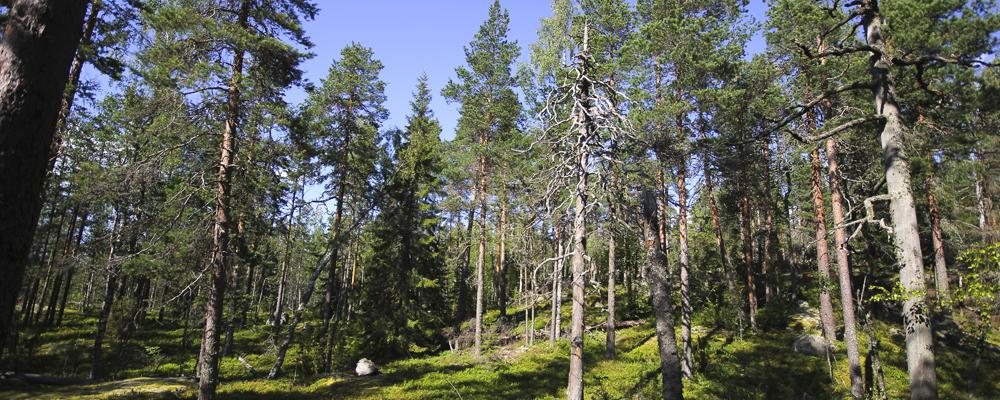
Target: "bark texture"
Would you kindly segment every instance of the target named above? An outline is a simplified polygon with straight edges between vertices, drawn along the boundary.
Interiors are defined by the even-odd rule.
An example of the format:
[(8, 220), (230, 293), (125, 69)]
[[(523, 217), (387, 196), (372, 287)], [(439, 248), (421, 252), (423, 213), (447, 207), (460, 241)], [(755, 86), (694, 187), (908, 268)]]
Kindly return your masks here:
[[(571, 342), (569, 380), (567, 393), (570, 399), (583, 399), (583, 394), (584, 309), (585, 282), (584, 276), (585, 262), (584, 256), (586, 251), (585, 243), (586, 229), (585, 221), (587, 202), (586, 196), (589, 154), (581, 149), (577, 153), (575, 201), (573, 232), (572, 281), (571, 288), (572, 298), (570, 336)], [(581, 129), (589, 129), (589, 123), (583, 123)], [(581, 133), (582, 136), (590, 133)]]
[(687, 170), (684, 159), (677, 173), (678, 209), (678, 236), (680, 280), (681, 322), (682, 370), (685, 377), (693, 378), (693, 353), (691, 339), (691, 322), (692, 310), (690, 298), (690, 265), (688, 251), (687, 213), (686, 207), (688, 195), (686, 185)]
[(655, 319), (655, 328), (658, 341), (658, 347), (662, 384), (662, 398), (666, 400), (683, 399), (681, 363), (678, 353), (672, 313), (673, 309), (669, 277), (665, 260), (659, 241), (656, 199), (651, 191), (645, 189), (641, 196), (641, 222), (646, 251), (646, 257), (651, 297)]
[[(211, 278), (206, 304), (204, 332), (199, 355), (197, 372), (200, 400), (211, 400), (216, 398), (216, 389), (218, 384), (220, 349), (220, 331), (223, 327), (223, 305), (227, 283), (227, 267), (230, 255), (230, 232), (231, 218), (230, 211), (231, 181), (235, 169), (233, 164), (240, 111), (240, 88), (243, 72), (245, 53), (241, 50), (237, 50), (234, 55), (231, 79), (227, 95), (226, 115), (220, 145), (220, 155), (215, 190), (212, 252), (210, 260)], [(250, 0), (243, 0), (238, 18), (241, 29), (247, 29), (250, 6)]]
[(858, 346), (856, 317), (850, 268), (849, 252), (847, 246), (848, 238), (845, 217), (843, 209), (843, 190), (839, 176), (839, 163), (836, 140), (830, 138), (826, 143), (826, 149), (831, 196), (831, 208), (834, 227), (835, 251), (838, 271), (841, 305), (844, 324), (844, 340), (847, 354), (852, 396), (857, 399), (863, 398), (865, 392)]
[(892, 63), (882, 28), (884, 23), (876, 0), (863, 0), (860, 5), (864, 11), (862, 18), (867, 44), (878, 51), (873, 52), (870, 61), (875, 112), (886, 119), (880, 137), (888, 193), (891, 198), (890, 205), (893, 235), (897, 261), (900, 265), (900, 279), (904, 294), (902, 314), (905, 326), (910, 395), (912, 400), (929, 400), (937, 398), (937, 386), (932, 331), (926, 298), (926, 286), (923, 274), (923, 263), (917, 225), (916, 212), (912, 193), (909, 164), (905, 151), (904, 138), (906, 128), (901, 118), (895, 94), (894, 82), (890, 70)]
[[(950, 298), (950, 293), (947, 264), (945, 253), (943, 235), (937, 198), (934, 192), (935, 185), (933, 172), (927, 174), (926, 183), (927, 196), (929, 208), (932, 237), (932, 242), (935, 262), (934, 269), (936, 296), (939, 302), (947, 302)], [(932, 169), (934, 164), (932, 158), (930, 162)]]
[(10, 3), (9, 15), (0, 45), (0, 277), (0, 345), (1, 349), (12, 327), (16, 298), (22, 283), (24, 271), (42, 204), (42, 190), (49, 154), (56, 126), (60, 103), (67, 82), (70, 65), (81, 36), (85, 9), (88, 2), (84, 0), (17, 0)]
[(819, 278), (820, 291), (819, 295), (821, 324), (824, 337), (830, 346), (836, 341), (835, 324), (830, 292), (830, 288), (832, 284), (829, 266), (829, 249), (827, 239), (825, 204), (823, 197), (821, 161), (818, 147), (810, 153), (811, 165), (812, 197), (814, 209), (814, 218), (816, 225), (816, 231), (815, 235), (817, 256), (817, 267)]

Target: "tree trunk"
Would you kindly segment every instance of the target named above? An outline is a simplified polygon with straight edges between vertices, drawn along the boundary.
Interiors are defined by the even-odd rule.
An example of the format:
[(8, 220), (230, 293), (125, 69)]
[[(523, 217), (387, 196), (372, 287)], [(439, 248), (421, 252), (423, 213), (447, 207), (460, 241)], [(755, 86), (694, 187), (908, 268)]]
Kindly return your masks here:
[(4, 277), (0, 282), (0, 349), (6, 341), (6, 337), (12, 331), (13, 315), (27, 260), (42, 205), (42, 190), (49, 153), (58, 117), (59, 104), (68, 79), (69, 67), (80, 38), (87, 0), (15, 0), (10, 3), (0, 50), (0, 129), (0, 197), (0, 276)]
[[(48, 326), (52, 326), (56, 317), (57, 307), (63, 290), (64, 277), (71, 275), (71, 268), (66, 268), (66, 270), (57, 272), (56, 280), (53, 286), (53, 289), (50, 295), (45, 315), (44, 325)], [(58, 260), (58, 264), (60, 268), (64, 268), (71, 250), (75, 245), (73, 239), (75, 234), (77, 222), (79, 218), (79, 207), (73, 207), (72, 215), (69, 226), (66, 232), (66, 236)], [(58, 253), (59, 249), (54, 249)]]
[(821, 162), (818, 148), (814, 148), (810, 154), (811, 164), (812, 196), (814, 211), (814, 218), (817, 226), (815, 235), (817, 254), (817, 266), (819, 277), (818, 282), (820, 290), (819, 295), (821, 324), (824, 336), (828, 344), (832, 346), (836, 339), (835, 324), (830, 292), (832, 282), (829, 269), (829, 254), (825, 216), (825, 203), (823, 199)]
[[(241, 108), (240, 91), (245, 53), (241, 49), (235, 51), (232, 69), (232, 76), (227, 96), (226, 117), (220, 148), (220, 157), (215, 190), (213, 238), (211, 260), (211, 281), (206, 304), (204, 333), (198, 363), (199, 400), (211, 400), (215, 398), (219, 369), (219, 330), (223, 322), (223, 308), (227, 279), (226, 269), (229, 257), (229, 243), (231, 182), (234, 171), (233, 164), (237, 130)], [(240, 29), (247, 29), (251, 0), (243, 0), (238, 14)]]
[(468, 318), (469, 291), (468, 284), (468, 278), (471, 261), (471, 254), (473, 230), (477, 205), (477, 197), (478, 191), (476, 187), (479, 183), (474, 184), (472, 197), (469, 208), (465, 232), (465, 237), (467, 242), (464, 247), (462, 261), (459, 265), (456, 278), (457, 296), (455, 314), (456, 332), (458, 332), (463, 321)]
[(56, 308), (62, 289), (64, 274), (64, 272), (57, 272), (56, 278), (46, 306), (45, 317), (43, 324), (46, 326), (51, 326), (54, 321)]
[(713, 192), (713, 188), (712, 173), (709, 167), (707, 153), (703, 158), (703, 170), (705, 182), (706, 197), (708, 198), (710, 210), (710, 214), (713, 227), (716, 245), (720, 254), (721, 259), (728, 292), (732, 306), (736, 309), (739, 335), (742, 336), (746, 317), (738, 290), (735, 283), (734, 269), (729, 259), (725, 243), (722, 229), (717, 204)]
[[(582, 400), (584, 389), (583, 375), (585, 290), (585, 277), (586, 225), (588, 178), (590, 171), (590, 154), (587, 148), (587, 144), (594, 134), (594, 128), (591, 113), (590, 95), (591, 91), (591, 81), (587, 79), (576, 79), (576, 89), (573, 101), (582, 105), (574, 107), (573, 119), (577, 127), (574, 140), (573, 169), (576, 180), (573, 190), (574, 205), (572, 275), (572, 299), (570, 335), (570, 353), (567, 395), (569, 400)], [(583, 51), (579, 57), (582, 77), (588, 76), (589, 66), (586, 55), (588, 51), (588, 33), (585, 27), (583, 42)]]
[(99, 316), (98, 323), (94, 338), (94, 343), (91, 354), (91, 369), (89, 375), (90, 380), (97, 379), (101, 374), (100, 368), (102, 364), (101, 357), (101, 349), (113, 303), (116, 290), (117, 268), (115, 264), (116, 240), (116, 234), (119, 230), (120, 223), (123, 223), (119, 212), (115, 212), (111, 233), (109, 237), (110, 242), (106, 268), (107, 274), (106, 289), (103, 304)]
[(21, 314), (22, 325), (27, 326), (37, 299), (37, 294), (41, 279), (36, 277), (26, 294), (26, 299), (22, 306)]
[[(485, 175), (485, 160), (481, 155), (478, 162), (478, 195), (473, 197), (479, 199), (480, 213), (478, 223), (479, 227), (478, 248), (476, 267), (476, 306), (474, 326), (474, 354), (477, 358), (481, 355), (482, 333), (482, 322), (484, 310), (483, 298), (484, 284), (484, 274), (486, 243), (486, 224)], [(485, 143), (485, 134), (481, 140), (481, 144)]]
[[(573, 229), (572, 286), (571, 330), (570, 335), (571, 344), (568, 387), (567, 394), (569, 399), (583, 399), (583, 393), (584, 310), (585, 303), (585, 268), (586, 204), (587, 178), (589, 165), (589, 155), (582, 149), (577, 148), (575, 197), (575, 208)], [(581, 129), (585, 130), (589, 129), (589, 123), (583, 123)], [(586, 131), (580, 135), (589, 135)], [(585, 119), (585, 116), (577, 116)]]
[(789, 286), (789, 299), (798, 300), (799, 265), (797, 256), (801, 253), (794, 248), (793, 235), (793, 229), (795, 220), (790, 201), (793, 186), (790, 169), (786, 169), (784, 173), (785, 182), (787, 187), (783, 197), (786, 221), (788, 225), (785, 236), (786, 244), (786, 256), (790, 269)]
[(752, 253), (753, 241), (753, 235), (751, 227), (751, 211), (748, 190), (741, 182), (739, 186), (742, 192), (739, 216), (742, 255), (747, 277), (747, 288), (748, 310), (750, 329), (755, 332), (757, 331), (756, 315), (758, 307), (756, 289), (754, 278), (754, 262)]
[(564, 249), (561, 237), (561, 230), (558, 217), (553, 217), (553, 235), (554, 241), (553, 246), (557, 259), (553, 265), (552, 280), (552, 293), (550, 319), (551, 326), (550, 343), (554, 344), (561, 334), (561, 329), (560, 325), (561, 317), (561, 304), (562, 298), (561, 291), (562, 269), (564, 257)]
[(81, 245), (84, 231), (87, 223), (88, 213), (84, 211), (77, 233), (74, 246), (69, 256), (72, 258), (70, 267), (67, 273), (66, 284), (65, 284), (58, 312), (58, 315), (55, 323), (57, 327), (61, 325), (63, 318), (75, 271), (76, 262), (75, 257)]
[(844, 224), (846, 223), (842, 205), (843, 191), (838, 171), (839, 163), (837, 152), (837, 144), (835, 139), (827, 139), (826, 144), (828, 167), (828, 177), (830, 185), (831, 195), (832, 214), (834, 227), (836, 258), (838, 266), (838, 272), (841, 304), (844, 324), (844, 340), (847, 353), (852, 396), (857, 399), (863, 398), (865, 392), (858, 347), (856, 315), (854, 307), (853, 293), (847, 244), (848, 236)]
[(507, 287), (506, 254), (507, 209), (505, 205), (501, 202), (500, 207), (500, 216), (498, 238), (498, 260), (496, 268), (496, 272), (498, 276), (499, 285), (499, 299), (500, 319), (505, 322), (507, 318)]
[(663, 169), (658, 167), (657, 190), (657, 197), (658, 234), (664, 255), (668, 253), (667, 222), (667, 191)]
[(880, 138), (888, 193), (891, 198), (890, 207), (892, 217), (893, 237), (897, 261), (901, 265), (900, 279), (904, 295), (902, 312), (905, 326), (910, 395), (913, 400), (937, 399), (937, 388), (932, 330), (927, 308), (923, 265), (908, 163), (905, 153), (904, 136), (906, 128), (901, 119), (895, 97), (894, 82), (889, 70), (892, 64), (882, 31), (883, 21), (876, 0), (862, 0), (861, 5), (864, 10), (863, 19), (867, 44), (878, 50), (870, 59), (873, 86), (874, 104), (877, 113), (886, 119)]
[(646, 250), (646, 258), (653, 310), (656, 320), (655, 324), (658, 346), (662, 384), (662, 395), (664, 400), (683, 399), (683, 394), (681, 364), (678, 354), (672, 313), (671, 286), (665, 260), (665, 256), (662, 252), (658, 233), (655, 228), (658, 224), (656, 200), (651, 190), (643, 190), (640, 202), (642, 209), (642, 227)]
[(114, 300), (114, 294), (116, 290), (116, 278), (117, 272), (113, 269), (109, 269), (107, 279), (105, 295), (98, 322), (94, 338), (94, 342), (91, 354), (91, 368), (89, 376), (91, 380), (97, 379), (102, 376), (102, 368), (103, 362), (101, 359), (102, 346)]
[(276, 295), (274, 309), (272, 315), (272, 321), (275, 335), (279, 334), (282, 321), (282, 317), (284, 310), (284, 300), (286, 288), (286, 280), (287, 272), (291, 251), (292, 241), (295, 225), (293, 224), (296, 204), (298, 188), (293, 186), (287, 228), (284, 239), (285, 247), (280, 268), (278, 285)]
[[(939, 303), (947, 303), (950, 299), (950, 293), (947, 266), (945, 255), (943, 236), (941, 225), (941, 221), (937, 199), (934, 191), (935, 185), (933, 172), (928, 172), (926, 179), (926, 186), (930, 216), (930, 220), (932, 231), (932, 241), (935, 261), (934, 270), (936, 296)], [(929, 168), (933, 168), (934, 162), (931, 157)]]
[[(330, 324), (334, 314), (335, 299), (337, 279), (337, 266), (339, 259), (339, 244), (334, 244), (331, 250), (332, 255), (328, 269), (323, 302), (323, 319), (321, 328), (318, 335), (323, 341), (323, 353), (321, 370), (328, 371), (330, 367), (330, 359), (332, 352), (332, 340)], [(339, 178), (337, 201), (333, 231), (333, 236), (336, 237), (340, 234), (343, 217), (343, 202), (345, 198), (346, 188), (346, 173), (342, 171)], [(347, 141), (350, 142), (350, 136), (348, 135)]]
[[(22, 306), (21, 313), (22, 325), (26, 327), (30, 325), (34, 316), (35, 306), (40, 299), (39, 297), (44, 295), (44, 288), (41, 295), (38, 293), (39, 286), (42, 281), (42, 277), (36, 277), (29, 292), (28, 299), (26, 303)], [(50, 251), (50, 245), (53, 229), (49, 226), (44, 232), (41, 248), (37, 253), (36, 260), (39, 267), (45, 263)], [(46, 220), (46, 224), (51, 225), (51, 222), (55, 217), (58, 207), (53, 200)]]
[(86, 62), (85, 55), (79, 51), (79, 47), (89, 45), (94, 32), (102, 9), (100, 1), (96, 1), (91, 4), (82, 35), (69, 71), (69, 80), (60, 105), (54, 137), (49, 152), (49, 159), (47, 169), (47, 174), (51, 174), (55, 166), (55, 160), (59, 157), (63, 139), (62, 135), (77, 93), (83, 67)]
[(328, 251), (319, 261), (313, 271), (306, 286), (306, 291), (302, 294), (301, 299), (295, 310), (291, 319), (286, 328), (286, 334), (284, 339), (279, 346), (277, 352), (275, 362), (267, 375), (267, 379), (275, 379), (280, 376), (282, 367), (288, 350), (293, 342), (296, 328), (300, 322), (305, 308), (309, 303), (315, 288), (318, 279), (321, 273), (332, 259), (332, 251)]
[(763, 145), (764, 181), (763, 205), (765, 221), (764, 222), (764, 231), (765, 235), (764, 240), (761, 263), (762, 267), (762, 275), (765, 287), (765, 304), (769, 304), (776, 292), (775, 284), (778, 282), (774, 264), (775, 259), (773, 251), (776, 237), (774, 229), (773, 214), (771, 171), (770, 165), (771, 161), (770, 142), (770, 137)]
[(981, 174), (977, 172), (974, 175), (976, 179), (976, 185), (975, 189), (977, 198), (978, 220), (978, 225), (985, 238), (988, 232), (988, 209), (987, 204), (988, 200), (985, 191), (985, 177)]
[(682, 350), (681, 365), (684, 376), (688, 378), (693, 378), (693, 353), (691, 339), (691, 318), (692, 310), (690, 298), (690, 267), (688, 251), (687, 209), (687, 190), (686, 186), (687, 164), (687, 157), (683, 157), (677, 173), (678, 209), (679, 259), (680, 273), (681, 328), (681, 344)]
[(93, 295), (94, 271), (90, 270), (88, 273), (87, 283), (85, 291), (83, 303), (80, 309), (85, 313), (90, 311), (91, 304)]
[[(607, 295), (606, 346), (606, 357), (613, 359), (616, 357), (616, 335), (615, 328), (616, 294), (616, 245), (617, 235), (616, 230), (617, 206), (617, 202), (614, 196), (609, 196), (609, 210), (610, 216), (608, 224), (608, 272)], [(611, 191), (617, 191), (617, 181), (616, 176), (612, 173), (611, 180)]]
[[(32, 321), (41, 322), (43, 312), (45, 311), (46, 301), (46, 296), (51, 297), (52, 292), (48, 291), (52, 280), (53, 271), (55, 267), (55, 261), (60, 248), (60, 244), (62, 237), (62, 228), (65, 221), (66, 211), (65, 205), (59, 213), (59, 223), (52, 228), (54, 233), (54, 240), (47, 252), (48, 256), (46, 263), (46, 270), (41, 291), (40, 290), (39, 301), (37, 309), (34, 313), (33, 319), (29, 319), (29, 324)], [(55, 275), (60, 275), (57, 271)]]

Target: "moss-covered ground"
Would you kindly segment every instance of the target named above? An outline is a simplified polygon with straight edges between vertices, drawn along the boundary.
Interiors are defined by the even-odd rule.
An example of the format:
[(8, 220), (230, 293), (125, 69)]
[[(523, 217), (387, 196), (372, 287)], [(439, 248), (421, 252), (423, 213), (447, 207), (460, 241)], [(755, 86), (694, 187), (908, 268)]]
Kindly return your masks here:
[[(283, 378), (271, 381), (253, 375), (232, 356), (222, 359), (220, 395), (224, 399), (522, 399), (563, 397), (567, 371), (568, 342), (564, 339), (552, 344), (541, 333), (529, 347), (523, 341), (524, 324), (513, 321), (524, 316), (514, 312), (505, 330), (500, 328), (496, 311), (487, 315), (486, 348), (478, 359), (466, 351), (448, 351), (387, 362), (376, 377), (355, 377), (347, 367), (339, 373), (316, 376), (306, 374), (308, 359), (298, 345), (290, 352)], [(831, 368), (826, 359), (793, 352), (795, 338), (815, 328), (788, 313), (786, 321), (770, 322), (759, 333), (742, 335), (714, 326), (705, 315), (696, 319), (695, 338), (696, 378), (684, 382), (685, 397), (691, 399), (849, 399), (846, 358), (840, 345)], [(148, 323), (124, 346), (113, 341), (104, 349), (115, 362), (110, 381), (72, 386), (50, 386), (0, 381), (0, 399), (187, 399), (197, 397), (192, 376), (199, 332), (189, 331), (187, 343), (182, 346), (183, 328)], [(650, 319), (617, 331), (617, 358), (604, 357), (605, 333), (595, 328), (586, 335), (585, 386), (587, 399), (656, 399), (660, 389), (656, 336)], [(25, 339), (23, 354), (5, 361), (4, 369), (52, 375), (83, 377), (89, 369), (89, 348), (95, 320), (73, 312), (62, 328)], [(988, 399), (1000, 397), (1000, 353), (945, 339), (936, 341), (940, 394), (943, 399), (969, 398)], [(888, 396), (893, 399), (908, 397), (903, 340), (898, 324), (875, 320), (873, 325), (880, 347)], [(266, 371), (273, 361), (273, 347), (265, 327), (237, 331), (235, 336), (237, 352), (259, 371)], [(589, 307), (587, 326), (598, 326), (603, 315), (598, 307)], [(542, 331), (548, 321), (548, 311), (540, 308), (536, 326)], [(864, 363), (869, 340), (862, 334), (860, 346)], [(995, 347), (1000, 338), (995, 330), (987, 339)], [(508, 345), (498, 345), (502, 336), (514, 339)]]

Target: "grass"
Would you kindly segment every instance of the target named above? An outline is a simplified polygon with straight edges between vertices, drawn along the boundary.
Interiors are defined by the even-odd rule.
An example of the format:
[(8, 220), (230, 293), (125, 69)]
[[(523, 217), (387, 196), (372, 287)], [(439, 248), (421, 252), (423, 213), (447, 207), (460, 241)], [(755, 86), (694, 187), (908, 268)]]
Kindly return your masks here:
[[(298, 345), (292, 348), (286, 366), (287, 376), (273, 381), (255, 378), (233, 358), (222, 359), (220, 397), (224, 399), (428, 399), (563, 398), (568, 364), (568, 341), (560, 340), (553, 345), (541, 337), (529, 348), (519, 339), (505, 346), (496, 345), (501, 336), (524, 332), (523, 322), (509, 324), (501, 330), (496, 310), (486, 315), (485, 342), (489, 344), (479, 359), (466, 352), (449, 352), (394, 361), (382, 366), (380, 376), (356, 377), (345, 371), (331, 375), (315, 376), (301, 374), (309, 358)], [(686, 399), (849, 399), (846, 355), (840, 345), (831, 371), (825, 359), (793, 352), (792, 344), (797, 336), (813, 327), (791, 321), (753, 335), (739, 336), (722, 328), (695, 327), (696, 378), (684, 382)], [(188, 346), (179, 346), (183, 329), (152, 324), (121, 349), (114, 381), (86, 385), (59, 387), (0, 384), (0, 399), (184, 399), (196, 397), (196, 387), (191, 377), (198, 340), (191, 338)], [(600, 328), (587, 334), (585, 344), (585, 395), (593, 399), (659, 399), (660, 385), (656, 339), (651, 319), (641, 324), (617, 331), (617, 358), (604, 358), (605, 335)], [(1000, 354), (972, 350), (940, 340), (935, 342), (941, 398), (966, 398), (970, 390), (976, 398), (989, 398), (1000, 392)], [(81, 377), (89, 369), (88, 358), (93, 319), (73, 312), (61, 329), (41, 334), (31, 355), (17, 359), (19, 370)], [(907, 398), (907, 380), (902, 334), (881, 320), (872, 322), (879, 340), (889, 398)], [(266, 371), (274, 360), (264, 328), (236, 332), (236, 348), (259, 371)], [(603, 317), (601, 310), (589, 306), (587, 325), (597, 325)], [(548, 319), (548, 308), (538, 308), (537, 328), (542, 330)], [(860, 335), (863, 359), (868, 339)], [(510, 315), (516, 320), (524, 315), (512, 308)], [(117, 351), (113, 339), (105, 351)], [(995, 344), (998, 337), (994, 331), (988, 338)], [(568, 319), (568, 305), (562, 315)]]

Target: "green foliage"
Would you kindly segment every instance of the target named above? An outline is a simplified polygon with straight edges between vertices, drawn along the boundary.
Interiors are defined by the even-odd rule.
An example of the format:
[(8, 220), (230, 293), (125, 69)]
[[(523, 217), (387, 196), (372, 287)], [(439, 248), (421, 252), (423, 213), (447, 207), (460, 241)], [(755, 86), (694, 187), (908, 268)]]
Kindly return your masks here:
[(491, 160), (501, 154), (491, 143), (507, 141), (517, 130), (522, 111), (518, 96), (514, 89), (519, 85), (512, 68), (520, 53), (517, 42), (508, 39), (510, 16), (497, 0), (490, 7), (488, 16), (471, 42), (465, 48), (467, 66), (456, 67), (457, 80), (450, 80), (441, 93), (448, 101), (461, 103), (456, 142), (461, 143), (466, 150), (476, 155)]
[(970, 249), (962, 253), (958, 258), (963, 284), (952, 294), (958, 306), (974, 313), (978, 318), (979, 328), (987, 332), (990, 328), (993, 316), (1000, 314), (1000, 260), (1000, 242), (995, 244)]
[(449, 309), (444, 297), (445, 277), (437, 233), (439, 224), (437, 202), (441, 195), (440, 126), (429, 107), (431, 98), (426, 76), (422, 76), (417, 85), (406, 130), (392, 133), (393, 161), (384, 172), (387, 176), (379, 215), (370, 227), (371, 251), (367, 273), (379, 277), (364, 286), (361, 293), (359, 322), (362, 335), (357, 345), (369, 356), (380, 360), (407, 354), (412, 347), (439, 350), (443, 343), (438, 330), (444, 327)]

